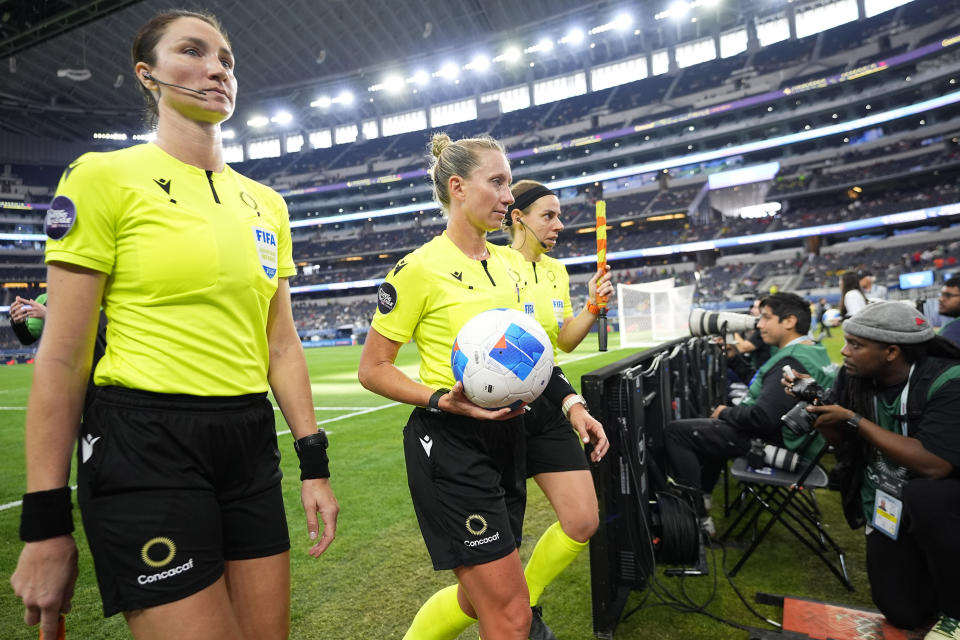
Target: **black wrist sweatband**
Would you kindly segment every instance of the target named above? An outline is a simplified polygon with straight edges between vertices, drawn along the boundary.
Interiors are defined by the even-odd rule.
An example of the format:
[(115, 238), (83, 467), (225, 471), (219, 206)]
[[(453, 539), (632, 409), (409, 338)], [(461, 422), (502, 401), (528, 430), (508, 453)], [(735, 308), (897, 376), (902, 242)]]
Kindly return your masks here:
[(23, 495), (19, 535), (23, 542), (34, 542), (72, 533), (74, 529), (72, 514), (71, 492), (68, 486), (55, 489), (27, 493)]
[(329, 459), (326, 452), (328, 445), (326, 433), (321, 430), (316, 433), (294, 441), (294, 447), (299, 459), (301, 472), (299, 480), (326, 478), (330, 478)]
[(562, 406), (563, 401), (567, 396), (577, 393), (565, 376), (559, 366), (554, 366), (550, 380), (543, 393), (545, 397), (558, 407)]

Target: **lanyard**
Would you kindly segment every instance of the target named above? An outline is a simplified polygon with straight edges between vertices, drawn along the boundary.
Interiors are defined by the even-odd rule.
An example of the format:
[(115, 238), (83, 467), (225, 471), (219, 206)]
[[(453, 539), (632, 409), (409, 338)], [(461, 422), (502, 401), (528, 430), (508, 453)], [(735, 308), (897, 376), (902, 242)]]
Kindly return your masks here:
[[(898, 418), (900, 422), (902, 435), (908, 437), (907, 406), (907, 400), (909, 391), (910, 381), (915, 368), (915, 363), (912, 364), (909, 372), (907, 381), (900, 395), (899, 412)], [(876, 396), (874, 398), (874, 414), (879, 420), (878, 402)]]

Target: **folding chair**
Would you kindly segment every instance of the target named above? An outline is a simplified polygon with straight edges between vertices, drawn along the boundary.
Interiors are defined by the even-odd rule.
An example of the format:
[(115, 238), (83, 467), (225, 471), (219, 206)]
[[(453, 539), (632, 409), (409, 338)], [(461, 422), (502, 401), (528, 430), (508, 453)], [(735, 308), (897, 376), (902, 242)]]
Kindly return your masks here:
[[(735, 459), (730, 469), (731, 476), (740, 482), (741, 492), (734, 505), (739, 508), (739, 514), (719, 538), (725, 541), (732, 536), (739, 541), (749, 532), (753, 533), (751, 544), (730, 572), (731, 576), (736, 575), (766, 536), (775, 523), (780, 522), (805, 546), (817, 555), (847, 589), (855, 590), (848, 577), (843, 550), (824, 529), (814, 490), (826, 488), (828, 484), (827, 474), (818, 464), (826, 451), (824, 447), (809, 461), (802, 461), (795, 472), (767, 467), (760, 469), (751, 468), (745, 457)], [(765, 513), (771, 516), (761, 530), (758, 526), (760, 518)], [(828, 556), (832, 553), (836, 554), (836, 562)]]

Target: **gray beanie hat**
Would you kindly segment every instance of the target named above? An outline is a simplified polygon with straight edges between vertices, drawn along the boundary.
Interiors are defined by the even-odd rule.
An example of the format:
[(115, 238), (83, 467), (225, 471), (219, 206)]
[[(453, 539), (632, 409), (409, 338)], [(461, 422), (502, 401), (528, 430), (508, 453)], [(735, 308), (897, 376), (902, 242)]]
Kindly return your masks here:
[(893, 301), (883, 301), (869, 304), (843, 323), (842, 330), (851, 335), (887, 344), (915, 344), (928, 341), (934, 338), (936, 334), (925, 317), (915, 309), (912, 305)]

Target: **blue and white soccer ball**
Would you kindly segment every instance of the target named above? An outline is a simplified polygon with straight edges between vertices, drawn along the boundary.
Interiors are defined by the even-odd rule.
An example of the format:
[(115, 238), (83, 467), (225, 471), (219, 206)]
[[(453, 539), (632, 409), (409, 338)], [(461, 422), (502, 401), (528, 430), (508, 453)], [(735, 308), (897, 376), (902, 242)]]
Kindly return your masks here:
[(492, 409), (506, 407), (516, 409), (534, 401), (546, 388), (553, 371), (553, 349), (546, 331), (531, 317), (514, 309), (492, 309), (478, 314), (462, 327), (452, 348), (451, 361), (454, 377), (463, 383), (465, 395), (478, 406)]
[(835, 308), (830, 308), (824, 312), (821, 319), (823, 324), (828, 327), (836, 327), (840, 325), (842, 321), (842, 316), (839, 310)]

